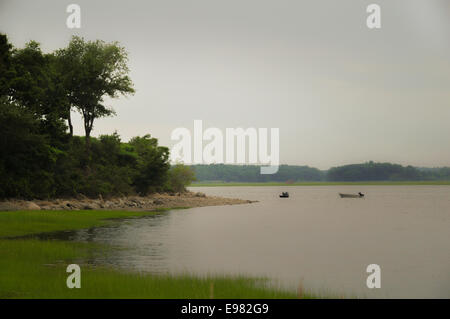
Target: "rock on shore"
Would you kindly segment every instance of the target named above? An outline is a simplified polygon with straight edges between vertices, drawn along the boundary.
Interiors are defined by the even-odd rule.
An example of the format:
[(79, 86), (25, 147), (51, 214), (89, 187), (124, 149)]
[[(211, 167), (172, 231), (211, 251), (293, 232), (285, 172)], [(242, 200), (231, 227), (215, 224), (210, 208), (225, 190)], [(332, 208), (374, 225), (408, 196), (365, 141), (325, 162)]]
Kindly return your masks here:
[(83, 196), (79, 198), (46, 200), (36, 200), (32, 201), (16, 200), (0, 201), (0, 211), (13, 210), (97, 210), (101, 209), (110, 210), (153, 210), (159, 208), (192, 207), (211, 206), (230, 205), (250, 203), (255, 201), (238, 199), (207, 196), (205, 194), (196, 192), (185, 192), (170, 194), (166, 193), (160, 194), (156, 193), (145, 197), (137, 196), (120, 197), (108, 199), (103, 199), (101, 196), (97, 199), (90, 199)]

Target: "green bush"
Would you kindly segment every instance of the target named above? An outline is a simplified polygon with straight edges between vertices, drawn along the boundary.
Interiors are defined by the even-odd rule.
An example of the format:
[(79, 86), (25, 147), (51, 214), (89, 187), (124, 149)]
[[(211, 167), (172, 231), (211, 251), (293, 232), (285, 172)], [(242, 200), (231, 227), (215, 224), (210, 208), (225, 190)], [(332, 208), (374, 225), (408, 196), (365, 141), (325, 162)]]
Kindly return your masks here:
[(150, 192), (162, 190), (167, 178), (167, 172), (169, 168), (168, 157), (168, 148), (157, 146), (157, 140), (147, 135), (143, 137), (135, 137), (128, 143), (122, 143), (118, 134), (103, 135), (98, 138), (91, 138), (90, 153), (86, 155), (85, 148), (85, 138), (74, 136), (68, 150), (59, 162), (59, 169), (57, 174), (59, 195), (73, 195), (82, 194), (90, 197), (123, 195), (138, 194), (145, 195)]
[(169, 148), (158, 146), (157, 139), (149, 137), (151, 135), (146, 135), (143, 137), (136, 137), (131, 139), (129, 143), (133, 150), (137, 153), (136, 174), (133, 181), (133, 185), (139, 194), (144, 195), (152, 192), (164, 190), (164, 185), (167, 179), (167, 172), (171, 166), (168, 161), (169, 157)]
[(166, 187), (168, 191), (175, 192), (182, 192), (186, 191), (186, 186), (192, 183), (195, 179), (195, 174), (194, 170), (190, 167), (182, 164), (178, 164), (171, 167), (168, 173), (168, 178)]

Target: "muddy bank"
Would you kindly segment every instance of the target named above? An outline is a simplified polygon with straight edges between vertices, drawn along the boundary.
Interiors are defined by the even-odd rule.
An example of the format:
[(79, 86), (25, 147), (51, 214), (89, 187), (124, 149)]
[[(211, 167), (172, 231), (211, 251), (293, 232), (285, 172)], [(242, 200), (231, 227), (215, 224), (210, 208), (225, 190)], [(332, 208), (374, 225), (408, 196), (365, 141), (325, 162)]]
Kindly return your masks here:
[(0, 211), (15, 210), (95, 210), (103, 209), (108, 210), (151, 210), (159, 208), (193, 207), (229, 205), (251, 203), (255, 201), (239, 199), (210, 196), (197, 192), (184, 192), (186, 193), (165, 194), (153, 194), (145, 197), (133, 196), (107, 199), (99, 198), (98, 199), (80, 198), (45, 200), (35, 200), (31, 201), (17, 200), (0, 201)]

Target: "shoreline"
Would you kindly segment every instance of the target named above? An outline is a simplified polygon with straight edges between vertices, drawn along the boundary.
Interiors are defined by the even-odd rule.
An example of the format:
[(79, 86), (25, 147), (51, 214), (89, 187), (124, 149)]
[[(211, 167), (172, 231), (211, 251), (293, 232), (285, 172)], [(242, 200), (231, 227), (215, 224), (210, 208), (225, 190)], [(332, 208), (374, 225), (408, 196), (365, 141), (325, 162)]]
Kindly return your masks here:
[[(9, 275), (0, 277), (0, 297), (5, 299), (26, 298), (52, 299), (56, 298), (109, 299), (126, 298), (143, 299), (205, 299), (209, 298), (228, 299), (273, 299), (322, 298), (322, 296), (311, 293), (307, 290), (298, 292), (270, 286), (266, 278), (221, 273), (205, 276), (192, 273), (171, 273), (163, 274), (139, 273), (130, 269), (123, 269), (106, 266), (93, 266), (86, 262), (94, 254), (103, 254), (116, 247), (92, 242), (85, 243), (61, 240), (43, 240), (32, 237), (33, 234), (48, 233), (58, 231), (69, 231), (104, 226), (124, 218), (136, 218), (157, 214), (158, 210), (150, 211), (138, 210), (130, 211), (101, 209), (103, 210), (36, 210), (9, 211), (0, 213), (0, 269)], [(67, 280), (66, 267), (76, 261), (83, 268), (83, 289), (67, 289), (65, 284)], [(245, 200), (201, 196), (196, 206), (228, 203), (237, 204), (250, 202)], [(189, 198), (197, 193), (184, 194)], [(160, 194), (158, 198), (165, 197)]]
[[(96, 266), (89, 264), (88, 260), (95, 254), (105, 254), (118, 247), (91, 242), (81, 242), (61, 240), (45, 240), (32, 237), (32, 235), (44, 232), (69, 231), (103, 226), (123, 218), (135, 218), (152, 215), (158, 212), (97, 210), (89, 211), (14, 211), (0, 213), (0, 270), (8, 276), (0, 276), (0, 299), (26, 299), (30, 298), (47, 299), (73, 298), (82, 299), (116, 299), (120, 298), (143, 299), (205, 299), (209, 298), (232, 299), (238, 298), (275, 299), (293, 299), (298, 297), (297, 292), (269, 286), (266, 278), (221, 273), (205, 276), (192, 273), (175, 273), (157, 274), (136, 272), (132, 269), (122, 269), (106, 265)], [(67, 266), (75, 261), (82, 269), (82, 289), (66, 289)], [(300, 296), (306, 298), (319, 297), (307, 291)], [(214, 293), (210, 287), (214, 287)]]
[(203, 193), (188, 191), (187, 192), (170, 194), (166, 193), (156, 193), (144, 197), (140, 196), (128, 196), (103, 199), (101, 196), (97, 199), (93, 199), (82, 196), (78, 198), (64, 198), (45, 200), (22, 200), (18, 199), (4, 200), (0, 201), (0, 211), (37, 210), (113, 210), (136, 211), (151, 211), (159, 209), (204, 207), (207, 206), (216, 206), (246, 204), (256, 202), (255, 201), (233, 198), (229, 198), (214, 196), (207, 196)]

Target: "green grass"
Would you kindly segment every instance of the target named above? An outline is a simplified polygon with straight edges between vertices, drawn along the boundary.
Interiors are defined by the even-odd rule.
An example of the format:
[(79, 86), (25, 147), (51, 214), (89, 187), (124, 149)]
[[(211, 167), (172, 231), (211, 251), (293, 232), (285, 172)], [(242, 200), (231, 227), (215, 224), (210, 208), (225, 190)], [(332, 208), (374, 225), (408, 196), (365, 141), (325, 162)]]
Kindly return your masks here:
[[(298, 298), (295, 292), (282, 290), (268, 286), (268, 280), (263, 278), (250, 278), (242, 276), (234, 276), (218, 275), (201, 277), (190, 274), (175, 275), (171, 274), (160, 275), (148, 274), (89, 265), (86, 261), (102, 254), (109, 254), (114, 247), (90, 243), (70, 242), (54, 240), (18, 239), (6, 239), (5, 237), (21, 236), (45, 232), (77, 229), (105, 225), (112, 222), (114, 218), (128, 218), (144, 216), (158, 212), (92, 211), (22, 211), (0, 212), (0, 250), (0, 298), (156, 298), (256, 298)], [(81, 270), (81, 289), (69, 289), (66, 285), (67, 276), (66, 267), (72, 263), (80, 264)], [(302, 298), (312, 298), (313, 295), (305, 293)]]
[[(0, 298), (132, 298), (211, 298), (297, 298), (295, 292), (289, 292), (267, 287), (267, 280), (255, 278), (224, 276), (197, 277), (189, 274), (175, 275), (160, 275), (144, 274), (100, 267), (95, 267), (82, 263), (85, 259), (96, 254), (107, 253), (110, 247), (104, 247), (90, 243), (79, 243), (59, 241), (49, 241), (16, 239), (14, 240), (0, 240)], [(81, 268), (81, 289), (69, 289), (66, 285), (67, 275), (66, 266), (72, 263), (78, 263)], [(313, 297), (307, 294), (303, 298)]]
[(134, 218), (153, 215), (164, 210), (160, 210), (143, 212), (144, 211), (106, 211), (98, 210), (76, 211), (12, 211), (0, 212), (0, 237), (8, 237), (29, 235), (38, 233), (71, 230), (93, 227), (103, 226), (113, 221), (113, 219)]
[(259, 182), (251, 183), (229, 182), (210, 182), (212, 183), (205, 182), (193, 183), (188, 187), (210, 187), (233, 186), (327, 186), (350, 185), (384, 185), (388, 186), (403, 185), (450, 185), (450, 181), (369, 181), (365, 182), (363, 181), (361, 182), (297, 182), (293, 183), (275, 182)]

